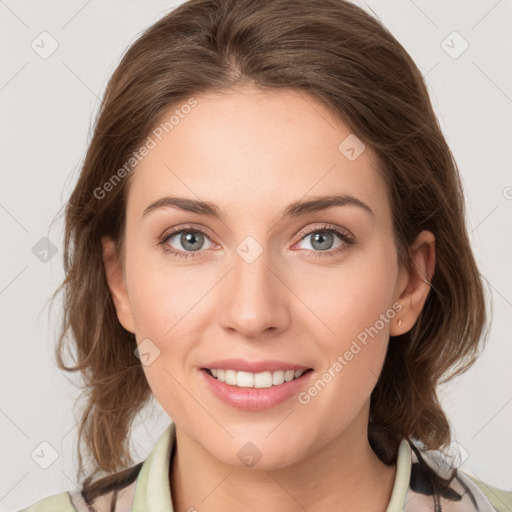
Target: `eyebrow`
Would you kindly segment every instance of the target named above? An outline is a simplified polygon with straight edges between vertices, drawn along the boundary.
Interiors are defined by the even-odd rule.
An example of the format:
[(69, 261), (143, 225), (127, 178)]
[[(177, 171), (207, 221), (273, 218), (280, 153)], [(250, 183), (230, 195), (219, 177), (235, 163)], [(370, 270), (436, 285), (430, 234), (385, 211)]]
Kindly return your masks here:
[[(370, 207), (359, 199), (349, 195), (330, 195), (316, 197), (312, 199), (295, 201), (286, 206), (282, 214), (281, 219), (298, 217), (313, 213), (319, 212), (335, 206), (355, 206), (359, 207), (374, 217), (374, 213)], [(167, 196), (157, 200), (149, 205), (143, 212), (142, 217), (158, 209), (172, 207), (185, 211), (207, 216), (221, 220), (226, 219), (226, 212), (214, 204), (210, 202), (175, 196)]]

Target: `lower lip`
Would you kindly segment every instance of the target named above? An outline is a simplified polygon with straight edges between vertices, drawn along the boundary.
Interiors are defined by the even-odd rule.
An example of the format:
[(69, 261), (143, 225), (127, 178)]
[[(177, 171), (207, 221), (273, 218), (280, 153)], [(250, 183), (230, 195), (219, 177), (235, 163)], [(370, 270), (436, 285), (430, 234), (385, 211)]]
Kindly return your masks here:
[(214, 395), (225, 403), (238, 409), (253, 411), (259, 411), (268, 409), (284, 402), (300, 391), (304, 387), (310, 376), (313, 372), (311, 370), (304, 373), (298, 378), (280, 385), (266, 388), (246, 388), (230, 385), (222, 382), (213, 377), (205, 370), (201, 370), (207, 384)]

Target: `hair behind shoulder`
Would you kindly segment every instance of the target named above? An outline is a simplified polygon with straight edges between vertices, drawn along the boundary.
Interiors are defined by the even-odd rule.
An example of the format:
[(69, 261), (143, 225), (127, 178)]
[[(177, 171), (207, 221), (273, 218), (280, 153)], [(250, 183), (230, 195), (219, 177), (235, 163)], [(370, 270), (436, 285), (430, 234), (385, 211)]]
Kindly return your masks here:
[[(419, 438), (430, 450), (445, 446), (450, 440), (450, 426), (437, 398), (437, 384), (465, 371), (477, 357), (483, 338), (486, 316), (482, 283), (470, 245), (465, 224), (464, 200), (458, 169), (434, 113), (422, 75), (403, 47), (377, 19), (345, 0), (189, 0), (159, 20), (129, 48), (110, 79), (81, 172), (66, 208), (64, 248), (63, 317), (62, 332), (55, 352), (60, 369), (82, 372), (86, 403), (80, 416), (79, 435), (94, 474), (111, 474), (131, 463), (127, 441), (134, 416), (152, 395), (139, 361), (135, 356), (136, 338), (119, 324), (103, 270), (101, 238), (109, 235), (123, 248), (125, 200), (130, 178), (126, 165), (172, 106), (183, 104), (201, 92), (228, 89), (247, 82), (264, 89), (294, 89), (322, 103), (374, 152), (389, 189), (398, 259), (401, 265), (410, 265), (407, 249), (421, 230), (429, 230), (436, 236), (436, 269), (424, 309), (410, 333), (391, 339), (384, 367), (372, 396), (369, 436), (376, 452), (388, 464), (395, 459), (400, 438)], [(66, 364), (64, 354), (71, 345), (75, 352), (73, 364)], [(79, 451), (79, 475), (85, 470)]]

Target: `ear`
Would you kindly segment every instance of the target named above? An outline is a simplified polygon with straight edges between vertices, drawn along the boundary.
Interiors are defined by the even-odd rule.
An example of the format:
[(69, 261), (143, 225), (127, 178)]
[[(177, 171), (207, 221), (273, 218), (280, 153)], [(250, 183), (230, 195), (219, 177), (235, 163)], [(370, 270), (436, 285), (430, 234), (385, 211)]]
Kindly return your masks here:
[(130, 332), (135, 333), (133, 317), (126, 286), (124, 275), (115, 242), (109, 237), (103, 237), (101, 241), (103, 248), (103, 259), (107, 281), (116, 310), (118, 318), (122, 326)]
[(421, 312), (430, 290), (430, 285), (435, 269), (435, 236), (429, 231), (422, 231), (418, 236), (412, 245), (409, 250), (411, 265), (410, 269), (403, 268), (400, 272), (395, 295), (396, 301), (400, 303), (402, 307), (400, 311), (395, 317), (390, 327), (390, 335), (395, 336), (403, 334), (409, 331), (413, 326)]

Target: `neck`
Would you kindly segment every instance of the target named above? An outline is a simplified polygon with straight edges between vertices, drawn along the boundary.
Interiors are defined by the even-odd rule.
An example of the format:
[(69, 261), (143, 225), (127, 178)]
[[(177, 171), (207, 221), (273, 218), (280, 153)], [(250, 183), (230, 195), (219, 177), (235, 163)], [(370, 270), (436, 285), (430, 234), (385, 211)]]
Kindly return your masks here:
[(273, 470), (235, 467), (224, 464), (214, 458), (176, 426), (177, 443), (175, 455), (173, 459), (170, 485), (174, 512), (184, 512), (197, 509), (202, 512), (218, 512), (227, 510), (295, 512), (300, 509), (312, 512), (331, 510), (347, 511), (362, 510), (369, 512), (385, 512), (390, 499), (396, 472), (396, 465), (388, 466), (382, 463), (370, 447), (365, 429), (357, 436), (350, 432), (345, 432), (307, 457), (287, 467)]

